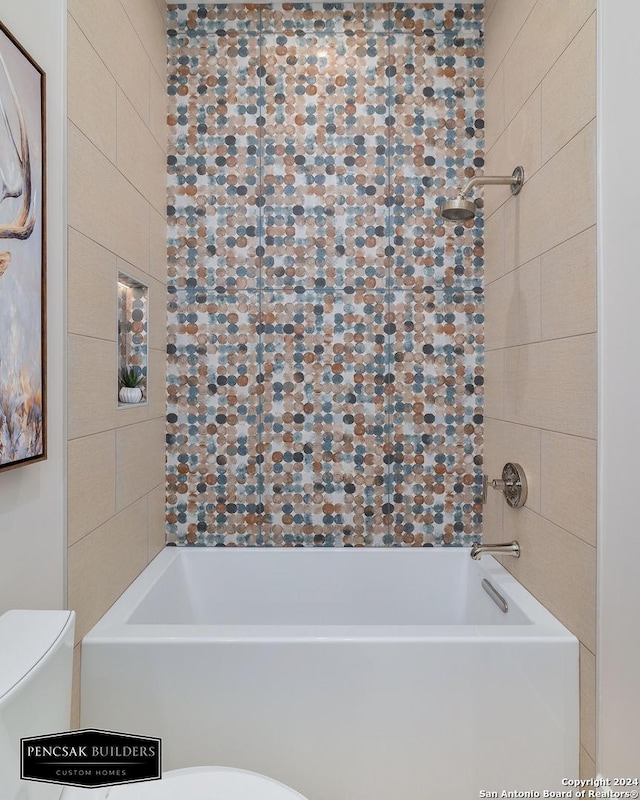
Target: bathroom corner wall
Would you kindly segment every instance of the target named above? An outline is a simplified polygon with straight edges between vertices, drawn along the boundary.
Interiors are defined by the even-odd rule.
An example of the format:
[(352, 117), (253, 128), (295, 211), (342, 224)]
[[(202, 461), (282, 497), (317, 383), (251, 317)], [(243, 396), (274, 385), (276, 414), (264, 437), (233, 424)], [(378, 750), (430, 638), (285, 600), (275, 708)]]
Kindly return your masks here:
[[(69, 0), (68, 155), (69, 165), (68, 404), (68, 606), (77, 612), (76, 635), (77, 643), (164, 545), (166, 274), (165, 162), (166, 144), (166, 27), (162, 4), (154, 0)], [(116, 289), (119, 271), (149, 287), (149, 333), (148, 404), (118, 409)], [(79, 664), (79, 644), (76, 648), (76, 669)]]
[(486, 190), (486, 411), (485, 472), (498, 478), (505, 461), (516, 461), (523, 465), (529, 481), (529, 497), (524, 510), (510, 510), (497, 492), (492, 492), (485, 507), (484, 541), (519, 539), (523, 555), (517, 563), (504, 558), (505, 566), (580, 639), (581, 729), (581, 774), (588, 778), (595, 772), (596, 420), (596, 181), (595, 177), (596, 55), (596, 0), (488, 0), (486, 7), (486, 174), (509, 174), (518, 163), (525, 167), (526, 183), (520, 195), (512, 199), (506, 186)]

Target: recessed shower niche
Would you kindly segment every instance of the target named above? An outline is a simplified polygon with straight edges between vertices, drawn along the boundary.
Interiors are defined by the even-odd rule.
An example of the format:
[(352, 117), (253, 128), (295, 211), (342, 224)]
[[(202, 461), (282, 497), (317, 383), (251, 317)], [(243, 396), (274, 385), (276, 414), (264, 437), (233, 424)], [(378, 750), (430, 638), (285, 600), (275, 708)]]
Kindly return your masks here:
[(118, 384), (118, 408), (124, 408), (147, 402), (148, 346), (148, 287), (137, 280), (123, 273), (118, 273), (117, 300)]

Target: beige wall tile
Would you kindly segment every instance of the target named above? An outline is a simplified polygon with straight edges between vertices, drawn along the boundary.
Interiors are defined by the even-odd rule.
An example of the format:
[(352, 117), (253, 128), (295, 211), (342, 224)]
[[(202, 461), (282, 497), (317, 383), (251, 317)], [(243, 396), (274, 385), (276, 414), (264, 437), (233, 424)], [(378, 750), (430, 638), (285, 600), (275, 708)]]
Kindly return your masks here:
[(542, 494), (541, 513), (548, 519), (571, 532), (593, 546), (596, 546), (596, 441), (542, 430)]
[(539, 341), (541, 337), (540, 294), (540, 263), (538, 258), (528, 264), (504, 276), (486, 287), (485, 337), (487, 348), (494, 349)]
[(167, 280), (167, 220), (166, 215), (162, 215), (156, 212), (154, 208), (150, 206), (150, 265), (149, 272), (158, 280), (166, 284)]
[(485, 343), (488, 350), (492, 350), (517, 344), (518, 312), (519, 300), (516, 288), (514, 273), (510, 273), (485, 287)]
[(544, 162), (549, 159), (596, 115), (596, 17), (594, 13), (570, 44), (546, 76), (542, 83), (542, 154)]
[(582, 779), (594, 779), (596, 776), (596, 771), (595, 762), (582, 747), (580, 750), (580, 772), (579, 777)]
[(526, 263), (521, 254), (521, 230), (523, 225), (521, 205), (522, 207), (522, 196), (520, 193), (518, 196), (512, 197), (502, 206), (504, 213), (504, 266), (505, 272), (509, 272), (515, 269), (522, 264)]
[(148, 507), (148, 545), (147, 556), (149, 562), (164, 548), (166, 543), (165, 502), (165, 484), (163, 483), (147, 495)]
[(163, 16), (158, 12), (158, 7), (155, 0), (120, 0), (128, 17), (142, 44), (158, 76), (164, 78), (166, 73), (167, 45), (166, 27)]
[(580, 711), (581, 719), (580, 744), (584, 748), (591, 758), (595, 759), (596, 737), (596, 715), (595, 711), (596, 691), (596, 660), (594, 655), (581, 644), (580, 649)]
[(68, 553), (68, 607), (76, 612), (76, 642), (80, 641), (147, 564), (147, 502), (146, 497), (128, 507), (99, 528), (92, 532), (70, 547)]
[[(498, 210), (503, 212), (503, 269), (505, 274), (531, 261), (546, 248), (546, 240), (544, 235), (539, 236), (539, 244), (536, 250), (525, 252), (524, 245), (529, 247), (531, 243), (529, 235), (531, 227), (531, 211), (525, 208), (523, 192), (516, 197), (510, 197)], [(535, 206), (533, 214), (541, 214), (540, 210)], [(492, 221), (498, 212), (496, 212), (490, 217)], [(541, 169), (538, 174), (545, 170)]]
[(166, 350), (157, 350), (151, 349), (149, 352), (149, 364), (147, 386), (149, 407), (147, 416), (151, 419), (159, 417), (165, 418), (166, 413), (166, 398), (167, 394), (166, 367)]
[(115, 484), (116, 462), (116, 443), (114, 430), (73, 440), (68, 443), (68, 545), (72, 544), (105, 522), (116, 513), (116, 489)]
[[(515, 462), (523, 467), (528, 482), (528, 495), (525, 507), (540, 513), (541, 485), (540, 471), (541, 457), (541, 431), (530, 426), (517, 425), (499, 420), (487, 419), (485, 424), (484, 469), (486, 475), (491, 479), (501, 477), (503, 467), (508, 462)], [(490, 488), (489, 495), (497, 497), (501, 504), (506, 505), (502, 493)]]
[(486, 219), (484, 235), (485, 286), (505, 274), (508, 270), (505, 263), (505, 207), (503, 206)]
[(72, 123), (69, 127), (69, 225), (125, 259), (145, 270), (149, 268), (149, 240), (148, 236), (149, 214), (148, 203), (116, 168)]
[(504, 418), (509, 421), (595, 439), (596, 431), (596, 342), (594, 334), (510, 348), (505, 351)]
[(167, 133), (167, 118), (168, 112), (167, 105), (166, 74), (161, 80), (153, 69), (150, 73), (150, 115), (149, 128), (154, 137), (164, 152), (166, 151), (168, 134)]
[(117, 356), (115, 343), (107, 341), (71, 334), (68, 339), (68, 362), (70, 366), (68, 378), (68, 438), (73, 439), (86, 436), (113, 428), (115, 421), (118, 388), (117, 379)]
[(485, 151), (489, 151), (497, 139), (502, 133), (505, 127), (504, 110), (504, 68), (500, 66), (486, 87), (485, 94)]
[(119, 88), (117, 102), (118, 106), (117, 139), (117, 167), (133, 185), (156, 209), (160, 213), (166, 209), (166, 182), (165, 175), (166, 155), (123, 92)]
[(165, 421), (161, 418), (118, 429), (116, 436), (116, 499), (118, 511), (147, 494), (164, 480), (165, 454)]
[[(526, 180), (521, 194), (513, 199), (503, 187), (485, 189), (485, 257), (487, 369), (484, 472), (491, 474), (503, 459), (523, 462), (533, 494), (522, 511), (486, 503), (484, 533), (487, 542), (519, 538), (524, 553), (519, 561), (504, 559), (505, 566), (593, 651), (595, 639), (595, 438), (596, 428), (595, 179), (594, 72), (595, 0), (566, 0), (560, 10), (556, 0), (491, 0), (485, 7), (487, 141), (486, 174), (509, 173), (523, 152)], [(581, 777), (595, 776), (593, 730), (593, 655), (582, 646), (582, 722)], [(564, 488), (567, 474), (575, 474), (579, 462), (570, 498)], [(494, 133), (499, 125), (508, 127), (501, 135)]]
[(485, 0), (484, 16), (485, 20), (488, 20), (494, 9), (498, 0)]
[(72, 333), (115, 341), (116, 337), (116, 256), (95, 242), (70, 228), (68, 238), (68, 273), (67, 290), (68, 330)]
[(485, 40), (485, 70), (486, 80), (490, 80), (505, 57), (509, 48), (526, 20), (537, 0), (497, 0), (490, 16), (490, 24), (486, 25)]
[(140, 41), (120, 2), (99, 0), (69, 0), (68, 6), (69, 11), (113, 76), (118, 84), (122, 88), (145, 122), (149, 121), (149, 99), (148, 86), (150, 65), (146, 52), (140, 45)]
[(505, 410), (504, 401), (505, 377), (505, 350), (496, 350), (494, 351), (486, 351), (485, 356), (484, 379), (485, 377), (484, 412), (485, 418), (488, 417), (500, 419), (504, 417)]
[(593, 547), (526, 508), (514, 510), (504, 506), (504, 535), (506, 540), (517, 539), (522, 547), (521, 559), (500, 558), (506, 568), (524, 585), (592, 652), (595, 648), (596, 551)]
[(537, 0), (530, 14), (505, 58), (505, 114), (507, 121), (512, 119), (566, 48), (595, 9), (595, 0), (565, 0), (561, 5), (555, 0)]
[(487, 497), (487, 501), (483, 507), (482, 541), (487, 544), (504, 542), (503, 535), (503, 511), (502, 507), (504, 502), (501, 496), (496, 491), (491, 491)]
[[(139, 404), (120, 404), (117, 409), (115, 416), (114, 427), (119, 429), (139, 424), (145, 422), (158, 415), (152, 413), (150, 402), (144, 402)], [(149, 380), (152, 381), (154, 377), (150, 376)]]
[[(486, 154), (484, 172), (488, 175), (511, 175), (515, 167), (519, 165), (524, 168), (526, 182), (540, 167), (542, 162), (541, 135), (541, 93), (538, 88), (531, 96), (508, 126)], [(512, 197), (510, 187), (498, 185), (484, 187), (485, 213), (489, 215), (497, 208)]]
[(116, 83), (104, 64), (71, 16), (68, 18), (68, 117), (113, 163), (116, 157)]
[[(69, 333), (69, 485), (68, 490), (69, 520), (68, 585), (69, 606), (77, 611), (76, 638), (80, 640), (164, 543), (164, 437), (166, 348), (166, 93), (166, 7), (162, 0), (70, 0), (69, 69)], [(118, 268), (150, 287), (149, 403), (119, 409), (117, 404), (116, 286)], [(78, 676), (74, 681), (74, 720), (78, 719)], [(80, 649), (74, 654), (78, 665)]]
[(519, 240), (518, 253), (522, 263), (527, 261), (594, 225), (596, 221), (595, 140), (595, 122), (592, 122), (579, 133), (556, 155), (525, 184), (519, 196), (515, 199), (520, 201), (519, 214)]
[(73, 657), (72, 701), (71, 712), (71, 724), (70, 729), (73, 730), (79, 729), (80, 725), (80, 686), (81, 664), (81, 644), (77, 644), (74, 648)]
[(542, 309), (542, 338), (549, 339), (596, 332), (596, 227), (593, 226), (544, 254), (541, 258)]
[(516, 330), (518, 344), (525, 344), (541, 340), (541, 271), (539, 259), (535, 259), (514, 272), (515, 288), (518, 294), (519, 304), (519, 323)]

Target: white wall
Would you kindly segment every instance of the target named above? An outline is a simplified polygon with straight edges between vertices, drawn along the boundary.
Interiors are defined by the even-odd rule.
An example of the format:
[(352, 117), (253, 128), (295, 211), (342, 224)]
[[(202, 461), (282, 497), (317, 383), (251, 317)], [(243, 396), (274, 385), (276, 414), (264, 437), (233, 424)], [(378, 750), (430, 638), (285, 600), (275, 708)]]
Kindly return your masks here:
[(640, 529), (638, 507), (639, 486), (640, 414), (640, 315), (637, 303), (640, 296), (640, 267), (638, 235), (640, 170), (638, 166), (638, 135), (640, 112), (629, 92), (630, 80), (640, 73), (640, 54), (634, 33), (640, 28), (640, 5), (626, 0), (604, 0), (598, 3), (599, 43), (599, 274), (600, 386), (599, 522), (598, 567), (599, 581), (598, 708), (598, 768), (606, 777), (639, 777), (640, 721)]
[(0, 613), (9, 608), (63, 608), (65, 604), (65, 477), (66, 473), (65, 428), (65, 328), (66, 236), (66, 0), (0, 0), (0, 19), (45, 71), (47, 76), (48, 201), (47, 206), (48, 226), (47, 325), (48, 347), (48, 459), (44, 462), (26, 466), (0, 474)]

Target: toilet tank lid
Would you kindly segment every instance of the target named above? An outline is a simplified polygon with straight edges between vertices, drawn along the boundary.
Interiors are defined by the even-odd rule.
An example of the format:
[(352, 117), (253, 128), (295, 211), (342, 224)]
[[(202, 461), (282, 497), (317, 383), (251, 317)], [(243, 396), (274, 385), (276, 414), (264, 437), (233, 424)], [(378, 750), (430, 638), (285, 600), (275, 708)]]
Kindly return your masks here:
[(6, 695), (28, 675), (63, 636), (69, 625), (73, 623), (74, 613), (70, 611), (10, 610), (0, 616), (0, 704)]
[(214, 798), (224, 798), (224, 800), (306, 800), (298, 792), (275, 780), (263, 775), (245, 770), (222, 767), (196, 767), (169, 771), (164, 773), (161, 780), (116, 787), (106, 791), (105, 800), (176, 800), (210, 800)]

